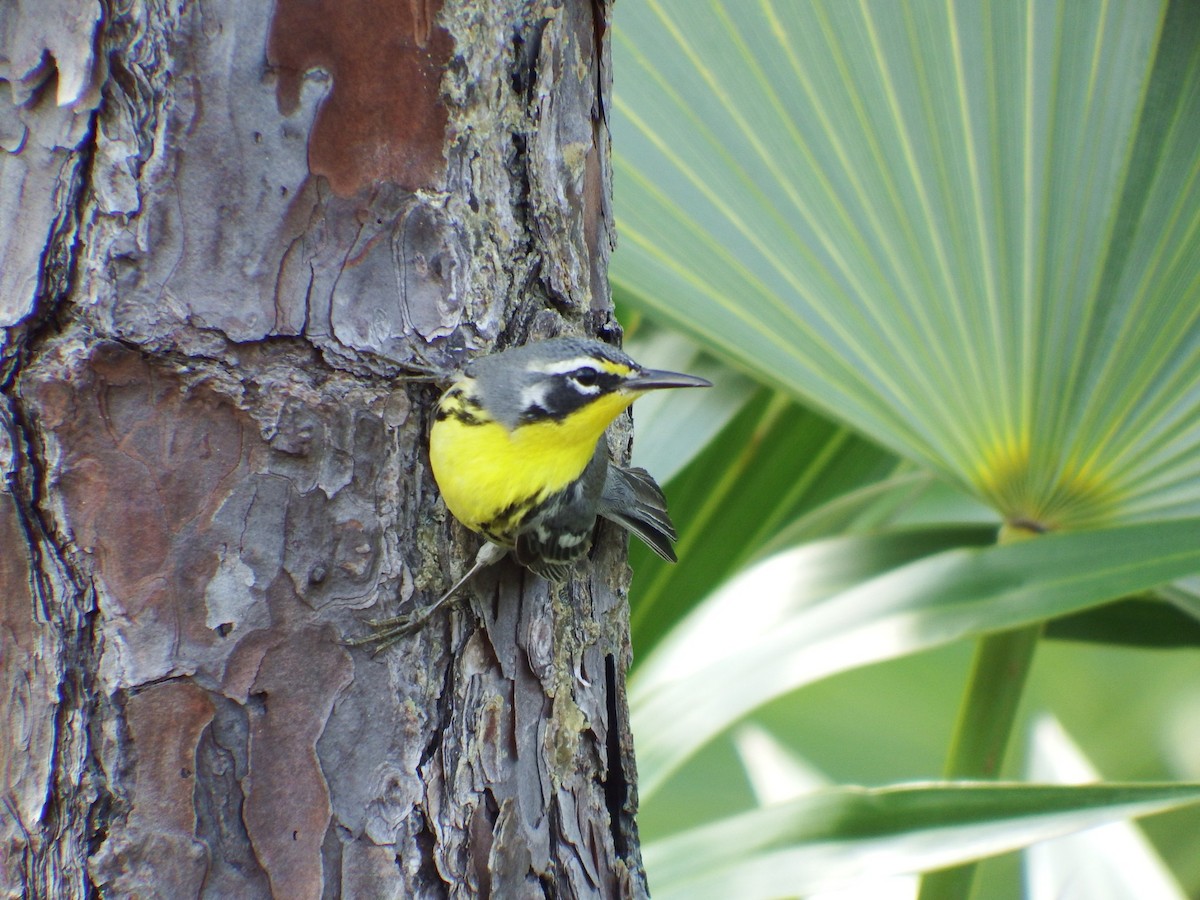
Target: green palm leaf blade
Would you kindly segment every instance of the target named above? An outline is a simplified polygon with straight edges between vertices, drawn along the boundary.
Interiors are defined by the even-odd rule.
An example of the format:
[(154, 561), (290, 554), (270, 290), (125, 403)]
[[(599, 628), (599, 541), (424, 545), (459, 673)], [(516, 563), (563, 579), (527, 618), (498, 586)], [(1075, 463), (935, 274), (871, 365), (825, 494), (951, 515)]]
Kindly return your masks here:
[(644, 857), (656, 883), (656, 898), (768, 898), (799, 895), (851, 886), (856, 880), (930, 869), (1001, 852), (1105, 823), (1188, 805), (1200, 801), (1200, 784), (1108, 784), (1078, 785), (944, 783), (900, 785), (872, 789), (849, 787), (823, 791), (732, 817), (647, 845)]
[(752, 3), (633, 0), (617, 9), (614, 164), (621, 249), (614, 261), (614, 281), (629, 297), (753, 373), (971, 490), (1009, 519), (1056, 529), (1200, 513), (1200, 145), (1200, 14), (1194, 4), (1105, 4), (1064, 0)]
[[(885, 481), (897, 469), (894, 455), (776, 394), (760, 390), (730, 421), (726, 429), (670, 482), (671, 512), (680, 535), (676, 550), (685, 565), (672, 565), (661, 560), (639, 542), (630, 542), (630, 561), (638, 575), (630, 591), (631, 626), (636, 637), (639, 658), (650, 651), (674, 623), (711, 590), (748, 561), (748, 556), (801, 518)], [(901, 482), (896, 491), (904, 501), (917, 493), (910, 482)]]
[(842, 538), (811, 545), (766, 560), (736, 583), (721, 588), (668, 635), (633, 674), (629, 686), (632, 731), (638, 735), (639, 792), (644, 801), (653, 796), (676, 770), (707, 742), (767, 702), (839, 672), (974, 637), (1074, 613), (1180, 578), (1200, 568), (1200, 518), (1127, 525), (1084, 533), (1046, 535), (1038, 540), (969, 548), (969, 531), (954, 528)]

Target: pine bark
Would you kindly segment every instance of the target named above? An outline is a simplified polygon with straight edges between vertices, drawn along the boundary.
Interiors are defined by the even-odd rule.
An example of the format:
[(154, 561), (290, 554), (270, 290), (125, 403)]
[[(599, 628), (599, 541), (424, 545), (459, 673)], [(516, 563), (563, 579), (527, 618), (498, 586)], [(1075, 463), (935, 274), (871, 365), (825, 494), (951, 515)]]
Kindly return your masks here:
[[(436, 386), (397, 377), (415, 366), (448, 366), (488, 349), (564, 332), (617, 337), (606, 280), (612, 233), (607, 118), (610, 78), (608, 0), (278, 1), (14, 0), (0, 17), (0, 325), (5, 328), (0, 366), (0, 689), (0, 896), (242, 897), (645, 896), (635, 823), (636, 786), (624, 686), (629, 657), (623, 536), (602, 526), (591, 560), (569, 584), (554, 587), (506, 562), (478, 579), (464, 602), (380, 654), (341, 643), (366, 631), (366, 620), (430, 600), (470, 563), (479, 542), (444, 512), (428, 469), (426, 437)], [(629, 432), (619, 429), (612, 447), (625, 453)]]

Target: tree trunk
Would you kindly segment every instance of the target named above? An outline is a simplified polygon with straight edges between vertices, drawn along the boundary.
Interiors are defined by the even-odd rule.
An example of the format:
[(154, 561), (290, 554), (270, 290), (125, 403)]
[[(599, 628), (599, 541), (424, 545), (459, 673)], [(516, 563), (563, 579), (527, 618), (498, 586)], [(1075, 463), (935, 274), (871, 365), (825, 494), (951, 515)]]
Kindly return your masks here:
[(0, 774), (0, 892), (7, 896), (267, 897), (644, 896), (635, 822), (636, 793), (623, 678), (629, 661), (623, 536), (603, 527), (589, 563), (569, 585), (554, 587), (506, 562), (478, 578), (466, 602), (434, 617), (423, 630), (378, 655), (340, 642), (367, 632), (366, 620), (431, 600), (472, 560), (479, 540), (450, 520), (429, 475), (425, 442), (436, 385), (393, 378), (411, 364), (449, 366), (481, 351), (559, 332), (616, 335), (606, 282), (612, 235), (607, 124), (609, 4), (606, 0), (471, 0), (214, 2), (6, 0), (0, 22), (0, 124), (0, 324), (7, 328), (0, 374), (0, 599)]

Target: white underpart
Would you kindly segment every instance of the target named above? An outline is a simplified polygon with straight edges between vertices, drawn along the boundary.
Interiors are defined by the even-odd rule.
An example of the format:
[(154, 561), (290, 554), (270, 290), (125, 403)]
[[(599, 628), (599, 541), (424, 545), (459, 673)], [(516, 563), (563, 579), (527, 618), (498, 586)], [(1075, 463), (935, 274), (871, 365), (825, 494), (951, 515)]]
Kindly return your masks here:
[(588, 537), (587, 533), (578, 533), (564, 532), (555, 536), (551, 530), (545, 525), (537, 525), (534, 530), (540, 542), (549, 543), (552, 537), (560, 548), (567, 549), (577, 546), (585, 541)]

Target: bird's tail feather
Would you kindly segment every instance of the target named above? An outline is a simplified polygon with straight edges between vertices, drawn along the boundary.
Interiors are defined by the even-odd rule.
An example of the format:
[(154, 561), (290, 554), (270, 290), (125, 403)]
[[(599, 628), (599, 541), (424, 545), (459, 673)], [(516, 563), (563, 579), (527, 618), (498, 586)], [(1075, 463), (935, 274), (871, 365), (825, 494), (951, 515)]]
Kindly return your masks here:
[(663, 559), (670, 562), (677, 561), (672, 544), (678, 537), (669, 515), (663, 491), (647, 471), (641, 468), (623, 468), (610, 463), (598, 509), (599, 514), (635, 534)]

